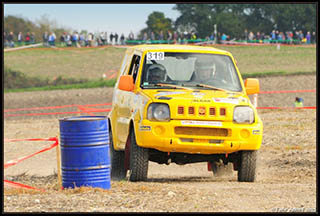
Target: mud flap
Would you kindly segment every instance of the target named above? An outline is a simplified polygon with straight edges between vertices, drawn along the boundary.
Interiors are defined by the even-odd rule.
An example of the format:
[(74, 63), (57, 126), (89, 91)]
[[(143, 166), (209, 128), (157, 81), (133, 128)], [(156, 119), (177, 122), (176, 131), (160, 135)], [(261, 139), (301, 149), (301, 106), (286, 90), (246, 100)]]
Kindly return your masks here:
[(125, 169), (126, 171), (130, 169), (130, 136), (128, 136), (125, 147), (125, 159), (124, 163)]

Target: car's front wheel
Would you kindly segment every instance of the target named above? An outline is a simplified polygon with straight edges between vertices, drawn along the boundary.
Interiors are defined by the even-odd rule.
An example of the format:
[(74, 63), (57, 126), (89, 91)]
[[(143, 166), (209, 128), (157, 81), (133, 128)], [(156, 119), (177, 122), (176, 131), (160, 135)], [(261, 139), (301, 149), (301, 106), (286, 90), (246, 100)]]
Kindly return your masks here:
[(257, 151), (242, 151), (240, 154), (240, 160), (238, 166), (238, 181), (241, 182), (253, 182), (255, 181), (256, 173), (256, 165), (257, 155)]
[(135, 133), (133, 129), (131, 130), (130, 137), (130, 175), (129, 180), (132, 181), (146, 181), (148, 172), (149, 153), (148, 149), (138, 146), (136, 142)]

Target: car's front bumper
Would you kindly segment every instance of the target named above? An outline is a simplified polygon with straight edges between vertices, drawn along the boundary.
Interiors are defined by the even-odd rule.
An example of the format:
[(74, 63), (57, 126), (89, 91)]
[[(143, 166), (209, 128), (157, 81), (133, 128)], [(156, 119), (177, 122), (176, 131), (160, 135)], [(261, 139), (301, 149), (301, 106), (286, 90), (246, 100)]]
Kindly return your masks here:
[(172, 120), (168, 122), (156, 122), (147, 120), (143, 120), (140, 122), (135, 122), (135, 129), (137, 144), (142, 147), (156, 149), (165, 152), (179, 152), (188, 153), (211, 154), (230, 153), (241, 150), (257, 150), (261, 147), (263, 127), (261, 122), (248, 125), (249, 124), (236, 124), (232, 122), (197, 121)]

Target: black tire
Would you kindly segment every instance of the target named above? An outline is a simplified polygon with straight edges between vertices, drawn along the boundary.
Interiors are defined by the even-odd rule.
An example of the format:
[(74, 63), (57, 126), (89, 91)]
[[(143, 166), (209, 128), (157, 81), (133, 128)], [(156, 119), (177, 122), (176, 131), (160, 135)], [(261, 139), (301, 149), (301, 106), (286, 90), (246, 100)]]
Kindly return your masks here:
[(253, 182), (255, 181), (256, 173), (256, 165), (257, 155), (257, 151), (242, 151), (240, 157), (239, 165), (238, 170), (238, 181), (241, 182)]
[(125, 168), (125, 152), (123, 151), (118, 151), (114, 149), (113, 144), (112, 131), (110, 130), (109, 132), (110, 146), (111, 172), (111, 180), (120, 181), (126, 178), (127, 171)]
[(136, 142), (134, 130), (132, 129), (131, 133), (130, 134), (130, 161), (130, 173), (129, 180), (134, 182), (135, 181), (146, 181), (148, 172), (149, 153), (148, 149), (144, 148), (138, 146)]

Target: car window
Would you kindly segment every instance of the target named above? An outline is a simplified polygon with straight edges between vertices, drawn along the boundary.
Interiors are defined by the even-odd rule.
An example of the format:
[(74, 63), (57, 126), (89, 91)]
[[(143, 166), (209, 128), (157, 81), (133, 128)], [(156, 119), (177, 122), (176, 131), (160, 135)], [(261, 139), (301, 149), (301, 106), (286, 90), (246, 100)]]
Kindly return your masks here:
[(133, 77), (134, 83), (136, 80), (136, 79), (138, 72), (140, 64), (140, 56), (136, 55), (133, 55), (129, 71), (128, 75), (132, 75)]

